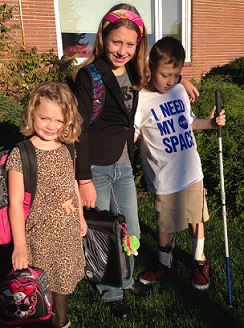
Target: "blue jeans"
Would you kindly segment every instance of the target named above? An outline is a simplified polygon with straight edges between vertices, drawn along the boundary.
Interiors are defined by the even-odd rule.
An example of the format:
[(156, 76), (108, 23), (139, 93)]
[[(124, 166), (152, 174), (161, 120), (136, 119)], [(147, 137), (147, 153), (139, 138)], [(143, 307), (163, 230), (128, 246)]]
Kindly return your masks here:
[[(131, 164), (113, 164), (115, 165), (103, 166), (92, 166), (92, 180), (96, 188), (97, 196), (96, 206), (101, 210), (108, 210), (114, 213), (119, 213), (125, 215), (127, 226), (128, 235), (134, 235), (138, 238), (140, 238), (140, 230), (138, 217), (137, 202), (136, 188), (135, 186), (133, 173)], [(130, 256), (131, 271), (131, 275), (128, 279), (124, 279), (121, 288), (113, 287), (105, 285), (97, 285), (97, 289), (107, 303), (108, 302), (123, 299), (123, 289), (129, 289), (134, 283), (133, 276), (134, 260), (133, 256)]]

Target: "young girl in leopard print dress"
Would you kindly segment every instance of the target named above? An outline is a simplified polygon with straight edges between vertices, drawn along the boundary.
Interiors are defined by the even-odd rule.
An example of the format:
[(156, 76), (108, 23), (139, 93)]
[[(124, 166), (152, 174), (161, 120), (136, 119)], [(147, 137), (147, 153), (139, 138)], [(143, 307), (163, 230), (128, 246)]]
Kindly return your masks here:
[(47, 82), (38, 87), (32, 94), (24, 113), (21, 131), (25, 136), (30, 136), (35, 149), (37, 162), (37, 190), (28, 217), (25, 224), (23, 207), (24, 189), (22, 166), (19, 149), (17, 147), (12, 150), (7, 163), (7, 168), (9, 172), (9, 191), (10, 203), (9, 212), (14, 245), (12, 257), (13, 269), (20, 270), (32, 266), (42, 268), (47, 274), (53, 297), (53, 314), (52, 327), (70, 327), (67, 315), (68, 297), (74, 290), (78, 282), (83, 278), (85, 261), (82, 249), (82, 236), (86, 235), (87, 225), (83, 215), (83, 211), (79, 197), (78, 188), (74, 172), (74, 163), (69, 151), (65, 144), (71, 144), (78, 140), (82, 120), (77, 111), (77, 101), (66, 84)]

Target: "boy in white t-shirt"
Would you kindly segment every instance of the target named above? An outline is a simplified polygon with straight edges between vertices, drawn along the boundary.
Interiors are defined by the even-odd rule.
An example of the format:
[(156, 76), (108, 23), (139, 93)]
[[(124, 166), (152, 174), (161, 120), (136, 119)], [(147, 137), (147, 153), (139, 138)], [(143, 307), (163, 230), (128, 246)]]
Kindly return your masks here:
[(175, 244), (174, 233), (189, 228), (192, 244), (193, 259), (191, 269), (191, 277), (193, 286), (198, 289), (203, 290), (208, 288), (210, 283), (209, 264), (204, 254), (204, 230), (203, 223), (209, 219), (203, 183), (203, 173), (194, 135), (193, 130), (208, 129), (216, 129), (217, 125), (224, 126), (226, 118), (223, 109), (219, 116), (215, 118), (215, 106), (212, 110), (208, 119), (196, 118), (192, 111), (188, 96), (183, 86), (178, 83), (185, 58), (185, 52), (181, 42), (171, 37), (165, 37), (160, 40), (151, 48), (149, 59), (149, 64), (151, 72), (151, 78), (149, 84), (140, 92), (138, 107), (135, 118), (135, 139), (141, 138), (141, 154), (148, 188), (155, 196), (155, 208), (157, 213), (159, 262), (154, 268), (141, 274), (140, 281), (145, 284), (152, 284), (173, 271), (172, 264), (172, 254)]

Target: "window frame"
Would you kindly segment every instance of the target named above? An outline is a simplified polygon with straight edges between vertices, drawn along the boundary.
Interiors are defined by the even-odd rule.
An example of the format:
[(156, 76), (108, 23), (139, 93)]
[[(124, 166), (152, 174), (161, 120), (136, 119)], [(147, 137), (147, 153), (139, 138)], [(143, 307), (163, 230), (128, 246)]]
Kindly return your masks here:
[[(185, 62), (191, 62), (191, 0), (182, 0), (182, 33), (181, 37), (182, 43), (186, 53), (186, 58)], [(154, 27), (154, 39), (155, 43), (158, 39), (160, 39), (163, 34), (162, 25), (162, 0), (154, 0), (153, 7), (154, 5), (154, 13), (152, 9), (152, 23)], [(58, 55), (60, 59), (63, 55), (63, 49), (62, 34), (60, 20), (59, 5), (58, 0), (54, 0), (55, 19), (56, 25), (57, 43), (58, 51)], [(83, 60), (86, 58), (77, 58), (77, 61)]]
[[(181, 14), (182, 20), (182, 28), (181, 41), (186, 53), (186, 58), (185, 62), (191, 62), (191, 0), (181, 0), (182, 2), (182, 10)], [(162, 14), (163, 13), (162, 8), (162, 1), (164, 0), (155, 0), (154, 5), (154, 28), (155, 42), (161, 38), (163, 34), (163, 28), (162, 23), (163, 19)]]

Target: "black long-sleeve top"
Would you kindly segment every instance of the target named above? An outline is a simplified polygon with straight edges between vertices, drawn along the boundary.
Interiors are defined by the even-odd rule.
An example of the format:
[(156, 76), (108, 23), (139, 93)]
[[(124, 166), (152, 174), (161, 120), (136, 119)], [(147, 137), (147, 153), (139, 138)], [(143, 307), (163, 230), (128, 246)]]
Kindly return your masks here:
[[(124, 102), (124, 97), (119, 85), (110, 67), (104, 59), (100, 58), (94, 62), (98, 70), (102, 74), (102, 78), (105, 88), (105, 102), (101, 113), (95, 123), (90, 124), (90, 116), (92, 107), (93, 89), (89, 74), (85, 69), (80, 69), (76, 78), (75, 93), (79, 104), (78, 108), (80, 113), (84, 120), (84, 130), (80, 137), (80, 141), (76, 143), (77, 156), (76, 169), (76, 178), (79, 180), (91, 179), (91, 165), (111, 165), (117, 162), (121, 156), (124, 146), (127, 141), (130, 160), (133, 161), (134, 137), (134, 118), (138, 100), (138, 91), (133, 91), (133, 105), (130, 113), (126, 108)], [(129, 67), (127, 64), (126, 69), (132, 84), (133, 82)]]

